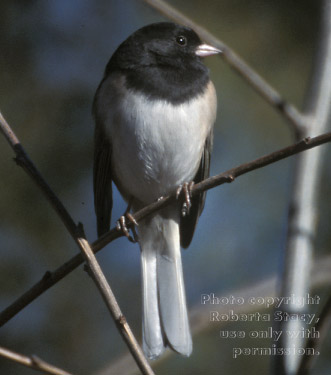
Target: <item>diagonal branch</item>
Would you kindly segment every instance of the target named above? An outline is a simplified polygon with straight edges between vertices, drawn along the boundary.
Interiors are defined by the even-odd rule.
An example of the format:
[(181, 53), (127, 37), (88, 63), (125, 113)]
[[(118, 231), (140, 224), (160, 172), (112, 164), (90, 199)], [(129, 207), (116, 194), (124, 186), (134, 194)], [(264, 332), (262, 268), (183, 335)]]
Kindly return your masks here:
[(30, 356), (26, 356), (10, 350), (6, 348), (0, 347), (0, 356), (17, 363), (30, 368), (44, 373), (44, 374), (57, 375), (72, 375), (67, 372), (48, 363), (34, 355)]
[(82, 225), (76, 226), (70, 215), (61, 202), (45, 181), (32, 162), (9, 125), (0, 112), (0, 129), (15, 152), (17, 162), (27, 173), (39, 187), (51, 204), (65, 225), (67, 229), (78, 246), (82, 254), (84, 259), (87, 263), (90, 271), (90, 275), (95, 283), (108, 309), (111, 314), (122, 337), (143, 374), (152, 375), (154, 373), (149, 364), (131, 330), (103, 273), (96, 259), (92, 249), (85, 237)]
[[(307, 138), (297, 143), (247, 163), (240, 165), (225, 172), (207, 179), (194, 186), (192, 192), (193, 195), (220, 185), (231, 182), (237, 177), (244, 174), (263, 167), (298, 153), (331, 141), (331, 133), (327, 133), (311, 139)], [(83, 263), (83, 258), (81, 254), (77, 254), (68, 261), (53, 272), (46, 272), (41, 280), (9, 306), (0, 313), (0, 327), (8, 321), (44, 292), (66, 276)], [(176, 200), (175, 193), (149, 205), (134, 214), (134, 218), (139, 221)], [(99, 251), (109, 243), (123, 234), (114, 228), (92, 243), (91, 247), (95, 253)], [(128, 223), (129, 229), (132, 224)]]
[(203, 40), (222, 50), (223, 54), (218, 55), (222, 58), (245, 80), (253, 87), (255, 91), (284, 116), (288, 122), (297, 140), (302, 137), (302, 132), (306, 126), (307, 119), (295, 107), (289, 103), (269, 84), (253, 69), (228, 46), (222, 41), (216, 37), (197, 23), (192, 20), (164, 1), (160, 0), (142, 0), (146, 3), (168, 18), (178, 23), (184, 24), (195, 30)]

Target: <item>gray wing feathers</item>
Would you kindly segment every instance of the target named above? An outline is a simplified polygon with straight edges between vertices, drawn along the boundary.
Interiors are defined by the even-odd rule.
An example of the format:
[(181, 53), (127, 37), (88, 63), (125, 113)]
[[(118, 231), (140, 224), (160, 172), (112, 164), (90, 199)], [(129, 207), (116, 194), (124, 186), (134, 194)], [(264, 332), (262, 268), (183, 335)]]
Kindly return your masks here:
[[(180, 224), (180, 238), (182, 248), (187, 248), (190, 244), (192, 240), (195, 229), (199, 218), (203, 210), (205, 202), (206, 196), (206, 191), (197, 195), (192, 198), (192, 206), (189, 215), (181, 217)], [(196, 184), (197, 183), (209, 177), (210, 167), (210, 161), (212, 148), (213, 138), (213, 133), (212, 130), (206, 140), (200, 163), (199, 168), (193, 180)]]
[(109, 230), (110, 224), (112, 205), (112, 189), (111, 166), (111, 144), (105, 136), (101, 124), (96, 124), (95, 134), (94, 163), (93, 175), (94, 189), (94, 203), (97, 220), (97, 231), (99, 237)]

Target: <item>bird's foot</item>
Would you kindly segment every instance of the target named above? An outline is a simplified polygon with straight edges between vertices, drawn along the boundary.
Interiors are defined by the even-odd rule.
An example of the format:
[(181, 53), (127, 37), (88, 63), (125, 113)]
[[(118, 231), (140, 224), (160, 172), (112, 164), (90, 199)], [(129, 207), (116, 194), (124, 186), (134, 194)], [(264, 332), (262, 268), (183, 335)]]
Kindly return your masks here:
[(194, 181), (190, 181), (192, 182), (186, 182), (179, 186), (176, 191), (176, 198), (178, 199), (183, 192), (184, 196), (184, 202), (181, 211), (181, 215), (184, 217), (188, 215), (191, 207), (193, 205), (191, 204), (192, 190), (194, 185)]
[[(136, 226), (140, 225), (138, 223), (133, 216), (129, 211), (131, 211), (130, 210), (131, 205), (130, 202), (124, 214), (119, 219), (116, 223), (116, 227), (118, 231), (120, 231), (127, 237), (130, 242), (135, 243), (139, 240), (137, 232), (136, 234), (135, 226)], [(128, 228), (127, 227), (127, 221), (128, 221), (134, 225), (131, 229), (133, 236), (131, 236)]]

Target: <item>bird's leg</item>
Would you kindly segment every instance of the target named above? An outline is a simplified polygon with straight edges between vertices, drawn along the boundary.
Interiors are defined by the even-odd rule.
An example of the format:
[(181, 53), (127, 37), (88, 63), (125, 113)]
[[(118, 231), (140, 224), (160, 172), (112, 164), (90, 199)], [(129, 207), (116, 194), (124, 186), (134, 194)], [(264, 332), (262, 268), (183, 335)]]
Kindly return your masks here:
[[(132, 200), (132, 197), (129, 201), (126, 211), (124, 213), (119, 219), (116, 224), (116, 227), (118, 231), (122, 231), (124, 235), (128, 238), (129, 241), (134, 243), (138, 242), (139, 239), (137, 234), (134, 226), (139, 226), (138, 225), (138, 223), (130, 212), (133, 198)], [(135, 225), (132, 227), (133, 238), (130, 234), (126, 223), (127, 220), (133, 224)]]
[(181, 185), (177, 188), (176, 195), (177, 200), (181, 194), (182, 192), (184, 195), (184, 202), (182, 207), (181, 214), (184, 217), (188, 215), (191, 207), (193, 205), (191, 204), (192, 190), (194, 185), (194, 181), (190, 181), (192, 182), (186, 182)]

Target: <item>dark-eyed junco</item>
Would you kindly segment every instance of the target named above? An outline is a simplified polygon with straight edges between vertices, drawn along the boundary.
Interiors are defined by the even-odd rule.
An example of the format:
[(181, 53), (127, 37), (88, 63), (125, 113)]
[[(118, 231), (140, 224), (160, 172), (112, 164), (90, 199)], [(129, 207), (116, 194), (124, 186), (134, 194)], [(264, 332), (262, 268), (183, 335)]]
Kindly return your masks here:
[[(202, 57), (220, 53), (218, 49), (203, 43), (192, 29), (171, 23), (164, 22), (149, 25), (138, 30), (120, 45), (111, 58), (106, 68), (104, 77), (96, 92), (93, 108), (95, 120), (94, 193), (98, 236), (109, 230), (112, 205), (112, 180), (134, 212), (163, 196), (170, 194), (184, 186), (187, 195), (192, 186), (191, 182), (198, 182), (207, 177), (209, 172), (213, 125), (216, 117), (216, 95), (213, 83), (209, 79), (208, 70), (202, 62)], [(205, 192), (193, 197), (191, 207), (188, 199), (183, 211), (176, 203), (139, 222), (138, 231), (141, 255), (143, 293), (143, 347), (147, 356), (152, 359), (158, 357), (167, 345), (178, 353), (189, 356), (192, 350), (192, 342), (188, 320), (180, 251), (180, 246), (185, 248), (189, 246), (199, 217), (203, 209), (205, 198)]]

